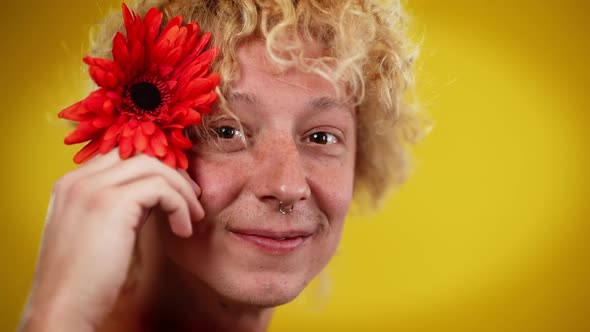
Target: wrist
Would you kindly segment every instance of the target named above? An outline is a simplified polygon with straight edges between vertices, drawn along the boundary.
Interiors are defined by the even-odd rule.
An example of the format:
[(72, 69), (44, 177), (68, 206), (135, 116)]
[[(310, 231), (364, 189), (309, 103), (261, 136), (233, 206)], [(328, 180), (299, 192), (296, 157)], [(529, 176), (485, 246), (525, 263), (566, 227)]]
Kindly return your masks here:
[(66, 332), (71, 331), (90, 332), (95, 330), (93, 325), (82, 313), (78, 312), (79, 308), (70, 306), (64, 298), (60, 298), (53, 301), (30, 301), (25, 308), (22, 317), (19, 332)]

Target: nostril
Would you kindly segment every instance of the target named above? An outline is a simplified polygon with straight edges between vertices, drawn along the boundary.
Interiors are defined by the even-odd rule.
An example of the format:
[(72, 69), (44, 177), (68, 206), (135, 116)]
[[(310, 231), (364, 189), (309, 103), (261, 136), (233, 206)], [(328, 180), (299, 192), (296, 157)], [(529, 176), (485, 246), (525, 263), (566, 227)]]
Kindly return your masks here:
[(299, 158), (298, 152), (293, 152), (288, 147), (279, 152), (275, 151), (270, 155), (266, 154), (257, 166), (253, 175), (251, 183), (255, 186), (256, 194), (259, 200), (266, 202), (277, 209), (279, 201), (290, 202), (296, 202), (307, 199), (310, 194), (310, 190), (307, 176), (304, 168)]

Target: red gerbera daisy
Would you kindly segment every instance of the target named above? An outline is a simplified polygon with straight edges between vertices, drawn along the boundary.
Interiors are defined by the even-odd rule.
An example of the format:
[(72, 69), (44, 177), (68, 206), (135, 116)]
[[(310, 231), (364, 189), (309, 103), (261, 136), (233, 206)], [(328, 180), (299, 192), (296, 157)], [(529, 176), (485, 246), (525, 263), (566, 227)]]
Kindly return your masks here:
[(91, 141), (73, 157), (76, 163), (82, 163), (98, 153), (105, 154), (118, 145), (120, 157), (125, 160), (138, 151), (158, 158), (172, 167), (186, 169), (188, 165), (187, 157), (183, 151), (192, 147), (191, 141), (184, 136), (183, 129), (200, 121), (201, 115), (209, 112), (217, 97), (214, 91), (220, 80), (219, 75), (209, 72), (209, 66), (218, 53), (218, 49), (213, 47), (204, 51), (211, 38), (211, 33), (204, 33), (199, 38), (199, 27), (197, 23), (182, 24), (182, 17), (178, 16), (172, 19), (160, 33), (160, 26), (163, 15), (157, 8), (152, 8), (143, 20), (123, 3), (123, 13), (126, 37), (119, 31), (114, 38), (112, 50), (113, 60), (89, 57), (84, 57), (84, 62), (89, 65), (89, 74), (99, 88), (83, 100), (61, 111), (58, 117), (79, 122), (77, 128), (64, 138), (65, 145)]

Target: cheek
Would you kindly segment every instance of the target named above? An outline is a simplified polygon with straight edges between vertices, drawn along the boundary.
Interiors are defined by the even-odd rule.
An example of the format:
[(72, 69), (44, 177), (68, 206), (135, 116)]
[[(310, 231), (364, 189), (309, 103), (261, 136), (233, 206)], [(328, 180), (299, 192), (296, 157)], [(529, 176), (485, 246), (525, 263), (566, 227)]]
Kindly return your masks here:
[(189, 165), (188, 173), (200, 187), (202, 191), (201, 195), (199, 199), (207, 214), (216, 214), (228, 206), (239, 194), (246, 180), (248, 172), (248, 168), (240, 162), (222, 162), (203, 157), (193, 157)]
[(320, 210), (326, 215), (330, 224), (331, 228), (337, 227), (341, 227), (348, 211), (353, 197), (354, 170), (348, 163), (335, 168), (334, 167), (328, 168), (322, 171), (315, 168), (315, 171), (309, 173), (308, 181), (311, 190)]

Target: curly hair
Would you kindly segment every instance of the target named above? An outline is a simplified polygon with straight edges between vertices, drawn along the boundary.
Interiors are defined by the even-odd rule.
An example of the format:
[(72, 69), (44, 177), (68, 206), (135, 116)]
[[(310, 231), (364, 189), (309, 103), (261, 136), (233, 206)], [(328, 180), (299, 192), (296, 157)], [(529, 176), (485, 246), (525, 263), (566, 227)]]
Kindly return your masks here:
[[(264, 39), (269, 57), (280, 69), (295, 68), (301, 71), (318, 74), (334, 83), (346, 86), (347, 99), (355, 104), (357, 115), (357, 150), (355, 170), (355, 193), (366, 191), (373, 202), (379, 201), (389, 188), (394, 188), (405, 180), (410, 170), (409, 146), (418, 140), (426, 130), (425, 123), (416, 108), (411, 107), (404, 97), (405, 93), (413, 87), (412, 65), (416, 52), (407, 38), (407, 23), (399, 0), (380, 1), (376, 0), (149, 0), (139, 0), (132, 8), (142, 16), (152, 7), (157, 7), (164, 13), (163, 26), (173, 17), (181, 15), (186, 22), (197, 21), (203, 31), (210, 31), (213, 35), (212, 43), (222, 51), (213, 65), (213, 70), (219, 73), (223, 79), (218, 89), (220, 108), (224, 109), (225, 95), (232, 83), (239, 79), (240, 75), (236, 51), (240, 45), (254, 39)], [(101, 24), (94, 38), (90, 53), (94, 56), (110, 57), (112, 38), (117, 31), (123, 31), (121, 14), (114, 14)], [(317, 41), (325, 48), (323, 55), (315, 59), (305, 58), (303, 48), (307, 39)]]

